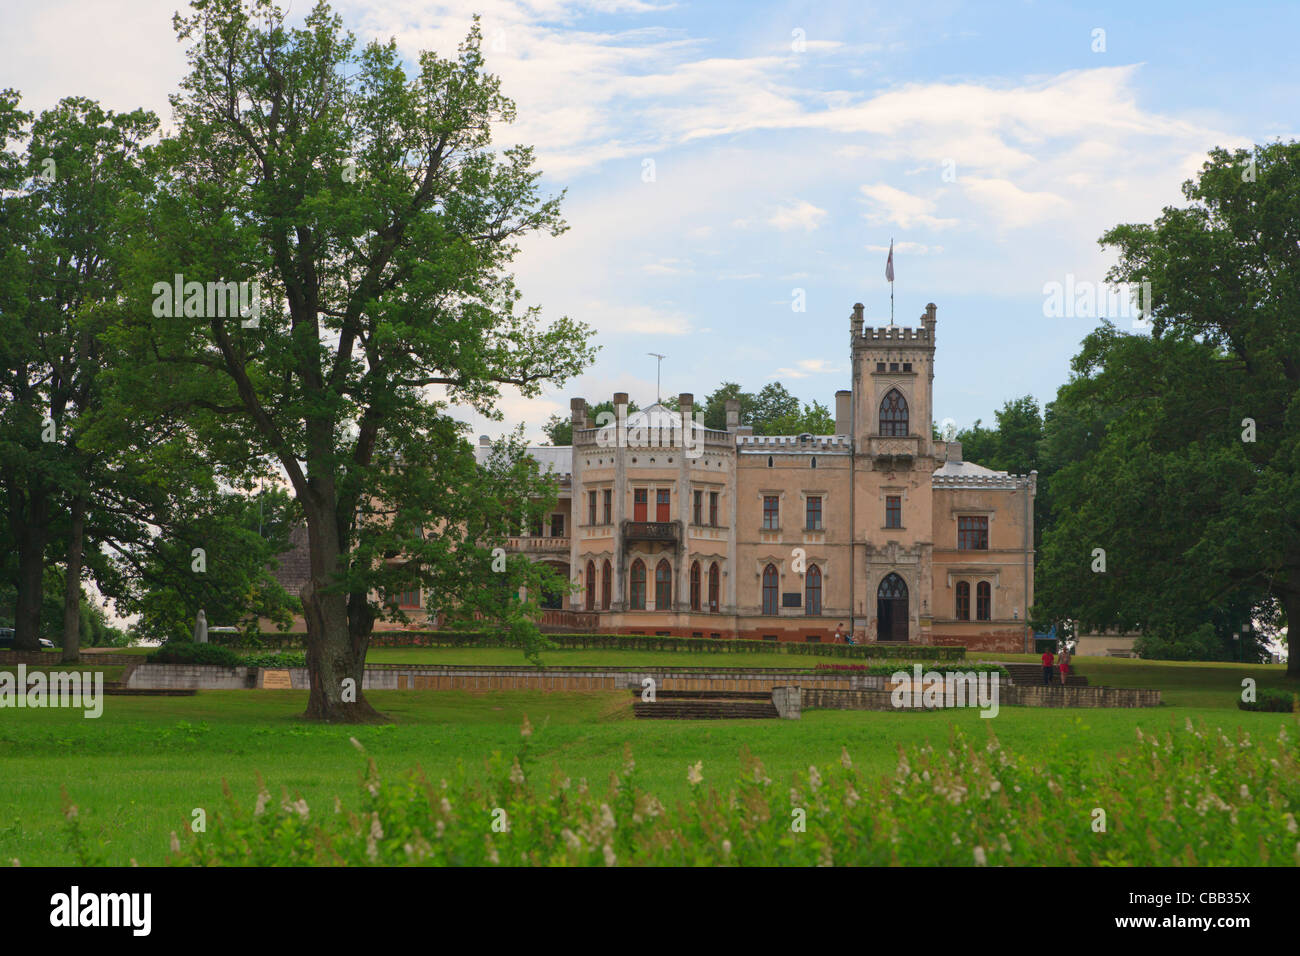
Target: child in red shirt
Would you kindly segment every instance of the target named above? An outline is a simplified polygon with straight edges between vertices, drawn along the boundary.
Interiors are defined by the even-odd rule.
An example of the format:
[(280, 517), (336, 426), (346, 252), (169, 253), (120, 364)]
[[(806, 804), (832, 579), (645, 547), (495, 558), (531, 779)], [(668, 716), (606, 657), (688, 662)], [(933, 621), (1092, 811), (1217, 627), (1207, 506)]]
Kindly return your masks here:
[(1050, 685), (1052, 678), (1053, 653), (1049, 650), (1042, 655), (1043, 675), (1043, 682), (1045, 686)]

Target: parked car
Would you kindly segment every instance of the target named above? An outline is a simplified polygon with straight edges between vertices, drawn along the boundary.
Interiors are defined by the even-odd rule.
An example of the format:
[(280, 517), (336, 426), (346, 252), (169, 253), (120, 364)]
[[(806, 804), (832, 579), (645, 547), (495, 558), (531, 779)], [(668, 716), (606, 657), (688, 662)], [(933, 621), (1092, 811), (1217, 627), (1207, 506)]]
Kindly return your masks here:
[[(15, 640), (15, 629), (6, 627), (0, 627), (0, 649), (13, 649)], [(44, 638), (40, 638), (39, 643), (41, 648), (50, 649), (55, 649), (54, 642)]]

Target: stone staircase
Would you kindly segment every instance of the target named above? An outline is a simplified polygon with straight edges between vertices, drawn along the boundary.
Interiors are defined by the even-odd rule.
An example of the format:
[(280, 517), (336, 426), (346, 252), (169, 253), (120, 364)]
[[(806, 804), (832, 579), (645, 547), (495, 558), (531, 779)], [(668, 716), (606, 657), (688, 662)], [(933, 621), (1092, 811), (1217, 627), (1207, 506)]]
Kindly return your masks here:
[(682, 719), (695, 720), (718, 719), (777, 719), (779, 715), (769, 692), (657, 690), (655, 702), (640, 701), (641, 690), (632, 690), (637, 699), (633, 706), (634, 716), (639, 719)]

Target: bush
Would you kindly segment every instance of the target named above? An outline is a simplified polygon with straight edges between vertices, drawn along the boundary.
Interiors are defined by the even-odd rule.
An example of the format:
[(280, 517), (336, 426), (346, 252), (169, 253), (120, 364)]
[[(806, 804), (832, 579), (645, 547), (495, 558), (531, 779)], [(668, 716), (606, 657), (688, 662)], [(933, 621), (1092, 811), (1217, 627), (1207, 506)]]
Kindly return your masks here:
[(1254, 702), (1238, 701), (1238, 709), (1253, 711), (1278, 712), (1290, 713), (1297, 709), (1297, 702), (1295, 693), (1288, 690), (1266, 688), (1259, 691)]
[(214, 665), (234, 668), (245, 664), (244, 660), (234, 651), (226, 647), (213, 644), (202, 644), (189, 641), (170, 641), (145, 657), (148, 663), (187, 665), (191, 666), (206, 665)]
[(307, 666), (305, 653), (277, 652), (269, 652), (258, 654), (247, 655), (241, 658), (241, 663), (249, 667), (276, 669), (299, 668)]
[[(206, 834), (172, 835), (175, 865), (293, 866), (308, 865), (696, 866), (851, 865), (1293, 866), (1300, 861), (1295, 814), (1300, 803), (1300, 747), (1284, 727), (1272, 737), (1194, 727), (1190, 722), (1165, 734), (1145, 735), (1139, 727), (1135, 745), (1098, 764), (1064, 740), (1022, 756), (1009, 755), (990, 732), (972, 740), (955, 731), (946, 746), (901, 749), (894, 774), (858, 773), (846, 750), (838, 764), (798, 773), (792, 781), (774, 782), (754, 757), (742, 753), (742, 770), (730, 784), (710, 780), (708, 768), (684, 755), (691, 796), (670, 807), (644, 788), (630, 752), (605, 789), (554, 773), (548, 783), (524, 736), (514, 759), (493, 754), (483, 781), (427, 781), (418, 771), (382, 782), (372, 760), (349, 806), (309, 805), (300, 797), (275, 797), (263, 787), (251, 809), (229, 797), (227, 809), (210, 815)], [(805, 831), (791, 832), (792, 806), (806, 810)], [(1107, 831), (1092, 830), (1097, 807), (1107, 810)], [(504, 813), (507, 830), (495, 833), (488, 825)]]
[[(862, 673), (873, 676), (891, 676), (900, 671), (911, 674), (917, 662), (911, 661), (894, 660), (874, 664), (854, 665), (825, 664), (820, 662), (814, 669), (818, 671), (834, 671)], [(1009, 679), (1009, 673), (1003, 665), (984, 661), (964, 661), (960, 663), (931, 661), (919, 663), (923, 673), (934, 671), (941, 674), (954, 673), (998, 673), (1002, 678)]]

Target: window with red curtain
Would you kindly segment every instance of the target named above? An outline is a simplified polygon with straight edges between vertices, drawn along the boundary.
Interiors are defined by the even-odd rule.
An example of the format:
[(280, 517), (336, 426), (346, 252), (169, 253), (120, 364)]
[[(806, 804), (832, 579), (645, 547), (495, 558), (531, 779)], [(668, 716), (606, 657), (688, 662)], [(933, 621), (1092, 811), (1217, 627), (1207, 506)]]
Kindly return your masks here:
[(642, 561), (638, 559), (632, 563), (630, 574), (630, 605), (632, 610), (644, 610), (646, 605), (646, 570)]
[(595, 609), (596, 587), (596, 572), (594, 562), (588, 561), (586, 567), (586, 582), (585, 609), (591, 611)]
[(764, 496), (763, 503), (763, 530), (775, 530), (779, 529), (779, 496), (772, 495)]
[(970, 620), (970, 592), (969, 583), (963, 581), (956, 584), (956, 604), (955, 613), (958, 620)]
[(697, 561), (692, 563), (690, 570), (690, 607), (692, 611), (699, 611), (701, 608), (701, 575), (699, 562)]
[(988, 516), (958, 516), (958, 550), (988, 550)]
[(805, 577), (805, 614), (811, 616), (820, 616), (822, 612), (822, 581), (820, 569), (815, 565), (809, 565)]
[(901, 528), (901, 496), (886, 496), (886, 520), (885, 524), (886, 528)]
[(983, 621), (987, 621), (991, 619), (991, 584), (985, 580), (977, 584), (977, 619)]
[(602, 571), (602, 580), (601, 582), (602, 594), (601, 602), (602, 606), (602, 610), (610, 610), (612, 602), (612, 570), (610, 562), (607, 560), (603, 562)]
[(670, 489), (658, 489), (656, 495), (656, 521), (661, 522), (666, 522), (670, 520)]
[(709, 611), (713, 613), (718, 613), (720, 605), (720, 569), (716, 561), (711, 566), (709, 574), (708, 598), (709, 602)]
[(770, 563), (763, 572), (762, 585), (762, 614), (767, 615), (776, 615), (778, 611), (778, 585), (779, 579), (777, 569)]
[(634, 489), (634, 513), (633, 520), (639, 522), (643, 522), (647, 521), (648, 489), (642, 488)]
[(806, 530), (814, 531), (822, 529), (822, 500), (820, 496), (808, 496), (806, 503)]
[(655, 575), (656, 595), (656, 610), (671, 610), (672, 570), (667, 560), (661, 560), (657, 566)]

